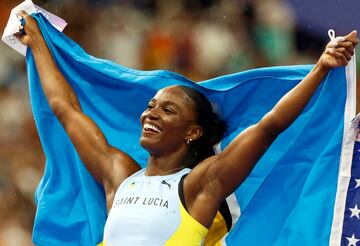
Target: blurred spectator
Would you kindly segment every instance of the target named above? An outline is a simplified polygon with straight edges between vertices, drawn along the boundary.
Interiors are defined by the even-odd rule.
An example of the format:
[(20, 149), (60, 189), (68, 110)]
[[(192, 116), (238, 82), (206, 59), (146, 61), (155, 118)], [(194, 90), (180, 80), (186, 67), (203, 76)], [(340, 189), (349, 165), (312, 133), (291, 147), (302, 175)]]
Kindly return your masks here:
[[(283, 1), (279, 0), (272, 0), (262, 1), (256, 0), (258, 1), (253, 1), (255, 13), (255, 26), (253, 29), (257, 44), (269, 63), (271, 62), (277, 64), (289, 64), (295, 54), (294, 45), (294, 18), (291, 7)], [(271, 11), (267, 10), (271, 9)]]
[(96, 56), (101, 56), (121, 64), (129, 67), (141, 69), (140, 54), (143, 40), (142, 39), (142, 34), (148, 22), (146, 17), (138, 10), (130, 6), (111, 5), (111, 6), (105, 7), (98, 11), (97, 12), (97, 20), (94, 24), (93, 29), (93, 33), (88, 36), (93, 36), (92, 47)]

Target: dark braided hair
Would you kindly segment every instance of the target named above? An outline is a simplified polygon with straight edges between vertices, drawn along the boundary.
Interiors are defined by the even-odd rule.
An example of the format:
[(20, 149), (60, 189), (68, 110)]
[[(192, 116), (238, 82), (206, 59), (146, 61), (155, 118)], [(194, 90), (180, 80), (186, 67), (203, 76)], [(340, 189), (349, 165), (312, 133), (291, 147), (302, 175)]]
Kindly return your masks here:
[(227, 129), (227, 125), (225, 121), (221, 119), (219, 115), (213, 111), (212, 105), (206, 97), (201, 93), (194, 89), (190, 87), (184, 86), (177, 86), (183, 90), (188, 97), (193, 101), (195, 113), (196, 113), (196, 120), (200, 127), (202, 128), (203, 132), (202, 136), (196, 140), (192, 141), (189, 145), (189, 151), (187, 155), (186, 161), (189, 168), (193, 168), (195, 166), (200, 162), (206, 158), (211, 156), (215, 154), (214, 151), (213, 146), (219, 142), (223, 137)]

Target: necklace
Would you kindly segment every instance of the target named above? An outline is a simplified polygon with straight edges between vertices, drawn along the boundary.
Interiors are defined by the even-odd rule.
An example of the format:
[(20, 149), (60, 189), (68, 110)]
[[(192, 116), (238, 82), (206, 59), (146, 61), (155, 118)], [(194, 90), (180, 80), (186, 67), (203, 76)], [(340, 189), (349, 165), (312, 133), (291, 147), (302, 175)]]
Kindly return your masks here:
[[(174, 171), (178, 171), (183, 169), (185, 166), (186, 165), (182, 165), (182, 166), (171, 169), (165, 172), (161, 173), (161, 175), (155, 175), (158, 176), (163, 176), (169, 174)], [(148, 168), (146, 168), (145, 173), (146, 176), (150, 176), (148, 174)]]

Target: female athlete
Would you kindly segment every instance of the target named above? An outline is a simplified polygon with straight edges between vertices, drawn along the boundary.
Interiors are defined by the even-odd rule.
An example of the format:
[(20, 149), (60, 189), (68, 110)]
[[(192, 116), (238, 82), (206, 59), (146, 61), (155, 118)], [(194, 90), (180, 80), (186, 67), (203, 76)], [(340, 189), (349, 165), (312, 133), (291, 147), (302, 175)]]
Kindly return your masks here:
[(215, 155), (213, 151), (213, 145), (220, 141), (226, 129), (225, 123), (214, 113), (208, 100), (200, 93), (190, 88), (182, 86), (172, 86), (161, 89), (149, 102), (148, 106), (142, 114), (140, 120), (142, 127), (140, 142), (142, 147), (148, 151), (149, 157), (146, 168), (141, 170), (138, 164), (126, 153), (109, 145), (105, 137), (94, 121), (83, 113), (76, 95), (57, 67), (35, 20), (24, 11), (18, 14), (27, 23), (20, 27), (24, 31), (20, 38), (21, 42), (29, 47), (33, 53), (43, 89), (51, 108), (63, 126), (74, 145), (81, 159), (95, 179), (104, 187), (107, 205), (109, 211), (104, 233), (104, 244), (109, 245), (201, 245), (222, 203), (246, 178), (257, 162), (281, 132), (285, 130), (297, 117), (305, 107), (322, 80), (332, 68), (346, 65), (354, 53), (354, 48), (358, 41), (356, 30), (336, 42), (329, 43), (313, 69), (296, 87), (289, 92), (256, 124), (246, 129), (233, 140), (223, 152)]

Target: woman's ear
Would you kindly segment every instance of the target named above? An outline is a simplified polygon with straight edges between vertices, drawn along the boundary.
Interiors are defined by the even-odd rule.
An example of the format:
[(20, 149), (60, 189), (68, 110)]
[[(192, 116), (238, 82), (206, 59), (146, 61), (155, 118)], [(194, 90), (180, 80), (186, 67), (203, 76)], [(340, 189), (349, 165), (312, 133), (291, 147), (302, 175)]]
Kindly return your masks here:
[(193, 124), (195, 125), (191, 125), (187, 133), (186, 140), (188, 140), (193, 141), (198, 139), (202, 136), (203, 132), (203, 130), (201, 126), (197, 125)]

